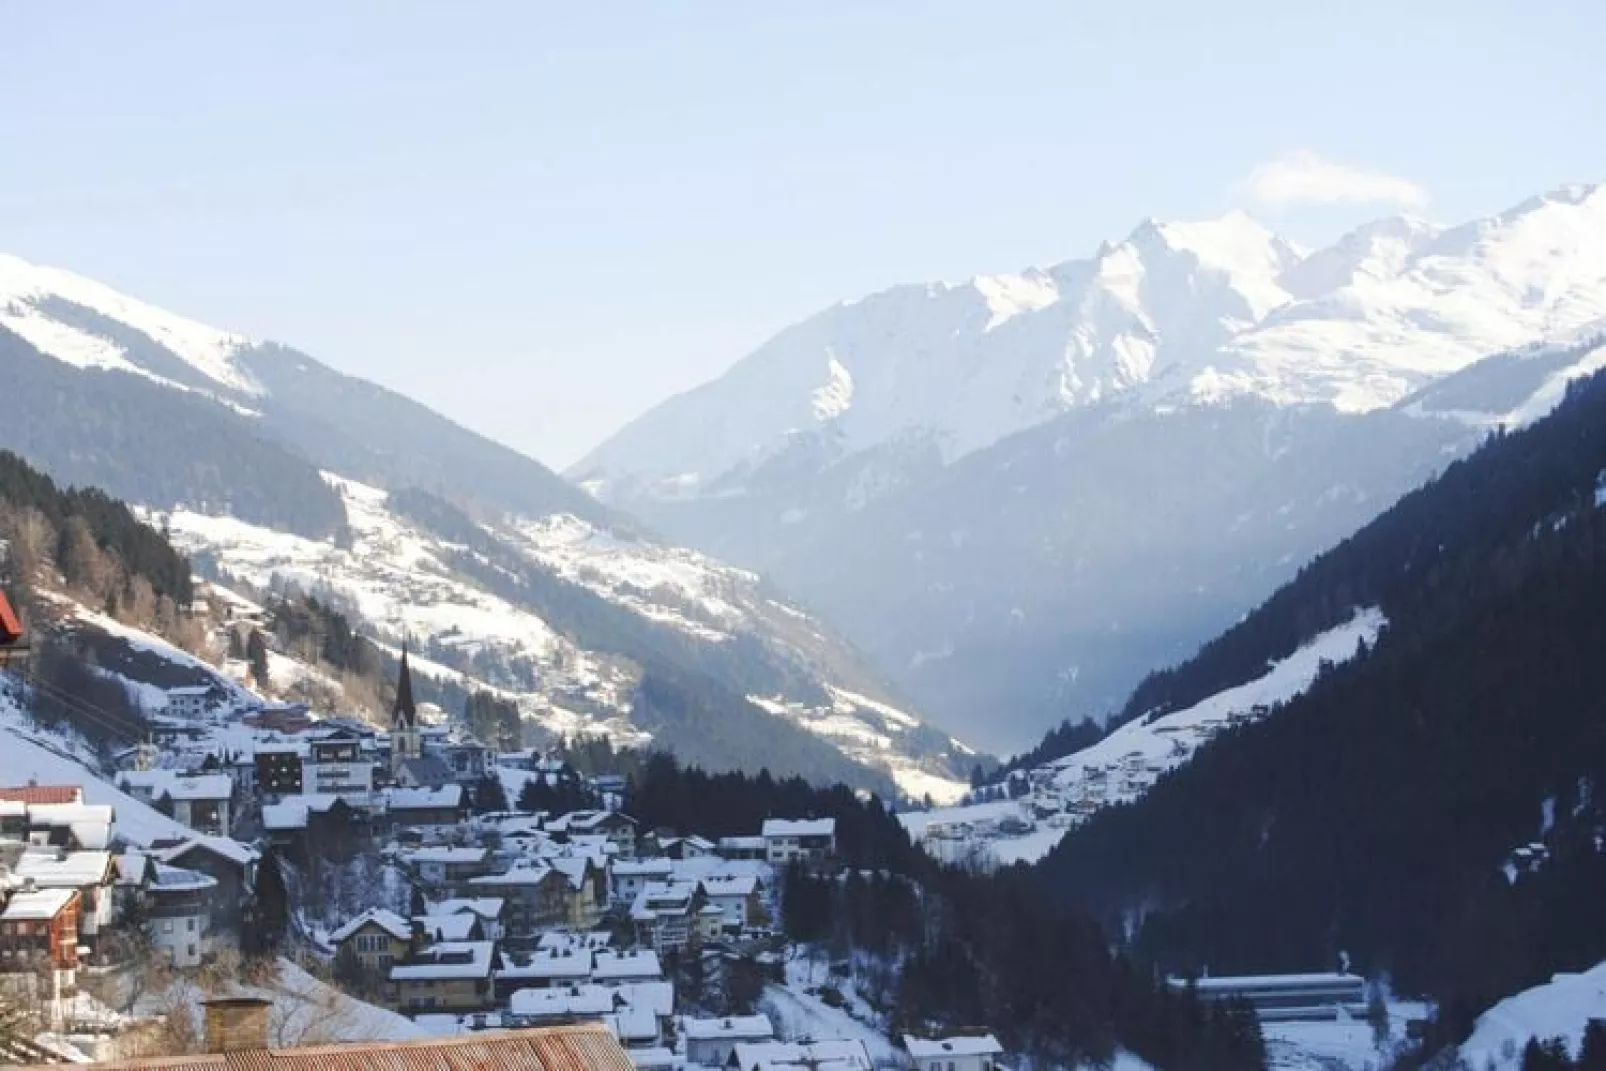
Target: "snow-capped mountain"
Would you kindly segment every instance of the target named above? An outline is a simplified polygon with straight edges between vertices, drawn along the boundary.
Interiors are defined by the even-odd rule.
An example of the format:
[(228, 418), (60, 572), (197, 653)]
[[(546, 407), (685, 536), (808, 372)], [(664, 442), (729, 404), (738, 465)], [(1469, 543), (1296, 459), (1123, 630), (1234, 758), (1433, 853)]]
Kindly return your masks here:
[(735, 762), (830, 776), (945, 799), (960, 793), (973, 753), (898, 707), (872, 670), (819, 619), (785, 602), (754, 574), (642, 536), (635, 526), (543, 467), (384, 389), (334, 372), (302, 353), (196, 323), (72, 274), (0, 256), (0, 365), (9, 403), (0, 441), (64, 482), (99, 486), (158, 515), (204, 569), (262, 591), (292, 586), (336, 602), (362, 630), (395, 648), (407, 637), (422, 649), (416, 668), (463, 689), (488, 688), (516, 698), (528, 717), (553, 733), (604, 732), (625, 743), (657, 742), (711, 765)]
[[(1568, 360), (1543, 344), (1575, 341), (1606, 323), (1606, 187), (1567, 187), (1490, 218), (1448, 228), (1405, 217), (1375, 222), (1320, 250), (1304, 251), (1241, 214), (1201, 224), (1146, 223), (1082, 261), (960, 284), (902, 287), (833, 307), (783, 332), (712, 383), (662, 404), (600, 447), (570, 474), (678, 541), (771, 575), (861, 646), (930, 717), (994, 750), (1021, 748), (1062, 717), (1104, 714), (1151, 668), (1179, 659), (1322, 551), (1465, 450), (1532, 395), (1545, 374), (1558, 398)], [(1520, 348), (1529, 358), (1483, 359)]]
[(1606, 317), (1606, 186), (1565, 187), (1493, 217), (1446, 229), (1405, 217), (1365, 225), (1326, 249), (1307, 253), (1241, 213), (1195, 224), (1144, 222), (1123, 241), (1102, 246), (1092, 257), (1013, 275), (979, 276), (966, 283), (900, 287), (835, 306), (779, 334), (714, 382), (669, 400), (614, 436), (570, 471), (607, 501), (731, 493), (804, 437), (817, 437), (822, 464), (909, 438), (930, 440), (948, 462), (1070, 410), (1122, 398), (1157, 406), (1253, 397), (1280, 404), (1323, 403), (1356, 413), (1389, 406), (1430, 381), (1495, 353), (1557, 336)]

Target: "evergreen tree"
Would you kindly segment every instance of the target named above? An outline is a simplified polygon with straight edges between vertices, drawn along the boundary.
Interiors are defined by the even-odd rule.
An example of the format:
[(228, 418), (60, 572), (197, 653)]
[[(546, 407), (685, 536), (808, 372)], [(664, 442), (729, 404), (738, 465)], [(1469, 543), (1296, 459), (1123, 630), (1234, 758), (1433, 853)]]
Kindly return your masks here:
[(1591, 1018), (1584, 1031), (1577, 1066), (1580, 1071), (1606, 1071), (1606, 1020)]
[(253, 629), (250, 634), (246, 646), (246, 652), (249, 669), (253, 681), (260, 687), (266, 687), (270, 682), (269, 662), (267, 646), (259, 630)]
[(473, 796), (475, 811), (480, 814), (503, 812), (510, 810), (505, 790), (500, 777), (493, 775), (481, 779), (475, 784)]

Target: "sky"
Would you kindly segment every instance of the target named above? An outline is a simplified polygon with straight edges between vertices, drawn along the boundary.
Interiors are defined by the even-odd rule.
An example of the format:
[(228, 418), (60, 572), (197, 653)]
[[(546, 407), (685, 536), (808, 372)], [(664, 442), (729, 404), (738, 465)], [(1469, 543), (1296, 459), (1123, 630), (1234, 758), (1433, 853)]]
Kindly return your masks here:
[(205, 4), (189, 2), (42, 4), (0, 3), (0, 251), (76, 271), (210, 324), (290, 344), (341, 370), (381, 382), (560, 469), (651, 405), (717, 375), (780, 329), (834, 302), (900, 283), (962, 278), (1083, 257), (1148, 217), (1194, 220), (1241, 207), (1300, 241), (1318, 244), (1371, 217), (1405, 211), (1450, 223), (1498, 211), (1562, 183), (1606, 181), (1604, 5), (1597, 0), (1353, 2), (967, 2), (679, 0), (615, 4), (522, 2)]

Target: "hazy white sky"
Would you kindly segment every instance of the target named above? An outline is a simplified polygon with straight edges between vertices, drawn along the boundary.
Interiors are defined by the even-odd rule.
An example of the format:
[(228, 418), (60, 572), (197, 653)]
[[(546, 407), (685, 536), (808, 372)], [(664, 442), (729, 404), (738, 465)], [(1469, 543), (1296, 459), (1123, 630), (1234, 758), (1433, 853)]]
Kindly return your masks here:
[(1328, 238), (1352, 222), (1401, 209), (1449, 221), (1500, 209), (1563, 182), (1605, 180), (1606, 5), (1596, 0), (1404, 2), (894, 2), (408, 3), (279, 3), (254, 6), (164, 2), (0, 5), (0, 250), (79, 271), (215, 325), (285, 341), (339, 368), (391, 386), (559, 467), (647, 406), (717, 374), (772, 333), (830, 302), (896, 283), (1008, 270), (1084, 255), (1149, 216), (1196, 219), (1240, 205), (1305, 241)]

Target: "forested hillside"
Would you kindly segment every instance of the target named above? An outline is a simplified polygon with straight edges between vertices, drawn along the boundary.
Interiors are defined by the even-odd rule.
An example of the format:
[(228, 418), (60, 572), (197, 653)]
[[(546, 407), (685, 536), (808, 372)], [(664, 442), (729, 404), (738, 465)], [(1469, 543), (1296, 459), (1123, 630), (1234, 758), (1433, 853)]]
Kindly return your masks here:
[(1273, 716), (1219, 738), (1134, 805), (1103, 810), (1047, 858), (1037, 879), (1057, 896), (1129, 927), (1136, 950), (1169, 970), (1258, 971), (1326, 969), (1348, 952), (1358, 967), (1441, 1001), (1444, 1037), (1465, 1033), (1471, 1012), (1559, 971), (1606, 959), (1606, 858), (1598, 848), (1606, 820), (1597, 792), (1606, 776), (1606, 528), (1606, 374), (1576, 384), (1554, 415), (1524, 431), (1498, 436), (1312, 565), (1194, 660), (1144, 683), (1127, 709), (1134, 716), (1175, 709), (1239, 680), (1360, 606), (1381, 606), (1390, 621), (1374, 649), (1321, 676), (1311, 689)]

